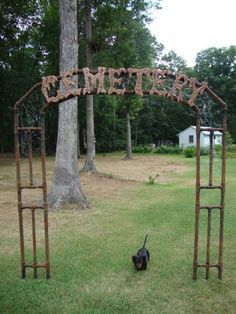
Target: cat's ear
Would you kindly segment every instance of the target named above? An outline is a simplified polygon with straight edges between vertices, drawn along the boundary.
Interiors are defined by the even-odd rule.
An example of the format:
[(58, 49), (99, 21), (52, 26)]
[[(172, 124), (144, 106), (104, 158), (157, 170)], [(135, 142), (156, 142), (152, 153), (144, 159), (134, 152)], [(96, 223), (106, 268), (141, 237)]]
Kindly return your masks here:
[(136, 263), (137, 259), (137, 256), (132, 256), (132, 259), (133, 263)]

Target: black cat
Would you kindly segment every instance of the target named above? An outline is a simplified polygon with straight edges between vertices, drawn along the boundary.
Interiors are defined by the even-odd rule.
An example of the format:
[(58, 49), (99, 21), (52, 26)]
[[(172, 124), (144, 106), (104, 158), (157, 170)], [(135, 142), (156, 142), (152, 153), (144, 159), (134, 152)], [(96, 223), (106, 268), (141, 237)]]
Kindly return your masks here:
[(146, 270), (147, 268), (147, 263), (150, 257), (149, 251), (145, 248), (147, 238), (148, 234), (147, 236), (146, 234), (144, 242), (143, 247), (139, 249), (136, 256), (132, 256), (132, 260), (137, 271), (138, 270)]

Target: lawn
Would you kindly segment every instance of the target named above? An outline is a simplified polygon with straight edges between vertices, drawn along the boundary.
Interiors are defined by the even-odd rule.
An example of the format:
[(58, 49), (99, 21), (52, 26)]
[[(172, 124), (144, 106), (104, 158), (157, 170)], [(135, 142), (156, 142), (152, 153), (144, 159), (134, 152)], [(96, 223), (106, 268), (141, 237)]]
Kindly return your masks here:
[[(121, 154), (98, 155), (96, 162), (99, 174), (81, 174), (81, 182), (85, 193), (90, 201), (90, 209), (75, 211), (73, 206), (67, 206), (58, 212), (49, 212), (50, 230), (50, 248), (52, 275), (51, 280), (44, 280), (44, 270), (40, 271), (38, 280), (33, 279), (32, 271), (27, 269), (27, 277), (24, 281), (20, 277), (20, 267), (18, 221), (15, 181), (15, 168), (14, 159), (10, 156), (0, 156), (0, 313), (102, 313), (236, 313), (236, 230), (236, 195), (235, 191), (236, 181), (236, 168), (235, 159), (227, 159), (227, 184), (225, 217), (224, 262), (223, 281), (218, 280), (216, 269), (210, 269), (210, 280), (205, 280), (205, 272), (201, 268), (198, 272), (198, 279), (195, 283), (192, 278), (195, 190), (195, 160), (191, 158), (152, 154), (142, 155), (136, 154), (133, 161), (124, 161)], [(151, 256), (147, 271), (137, 272), (133, 268), (131, 257), (142, 244), (146, 233), (149, 234), (147, 245)], [(219, 216), (217, 210), (213, 213), (212, 248), (212, 262), (216, 262), (217, 254)], [(205, 263), (206, 214), (202, 211), (201, 219), (199, 261)], [(25, 237), (27, 258), (32, 261), (30, 215), (25, 211)], [(39, 256), (43, 259), (43, 233), (41, 229), (42, 215), (38, 212), (37, 217)], [(215, 203), (220, 198), (215, 192), (204, 195), (205, 201)], [(53, 166), (53, 158), (48, 158), (47, 171), (49, 183), (52, 174)], [(216, 181), (220, 174), (220, 159), (215, 158)], [(206, 177), (207, 159), (202, 157), (202, 176)], [(39, 175), (39, 160), (36, 160), (34, 172)], [(150, 176), (155, 178), (155, 184), (150, 184)], [(84, 160), (79, 160), (79, 168), (83, 165)], [(26, 168), (25, 159), (21, 165)], [(39, 197), (35, 195), (27, 195), (32, 198)]]

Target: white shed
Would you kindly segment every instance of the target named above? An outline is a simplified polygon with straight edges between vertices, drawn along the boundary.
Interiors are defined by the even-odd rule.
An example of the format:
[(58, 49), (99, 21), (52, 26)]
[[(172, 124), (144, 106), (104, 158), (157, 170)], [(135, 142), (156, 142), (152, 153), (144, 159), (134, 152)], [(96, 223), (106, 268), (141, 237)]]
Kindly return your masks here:
[[(189, 127), (178, 134), (179, 140), (179, 146), (183, 149), (189, 146), (196, 146), (196, 126), (191, 126)], [(210, 132), (208, 131), (201, 131), (200, 140), (200, 146), (203, 147), (209, 147), (210, 143)], [(222, 133), (218, 131), (215, 131), (214, 134), (214, 144), (222, 144)], [(201, 125), (201, 129), (208, 128), (210, 127), (202, 127)]]

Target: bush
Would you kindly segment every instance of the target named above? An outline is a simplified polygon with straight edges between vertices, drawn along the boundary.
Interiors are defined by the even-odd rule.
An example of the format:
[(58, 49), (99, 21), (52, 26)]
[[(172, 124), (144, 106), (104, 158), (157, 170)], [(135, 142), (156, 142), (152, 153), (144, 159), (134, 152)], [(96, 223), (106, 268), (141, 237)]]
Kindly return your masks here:
[(146, 146), (135, 146), (132, 148), (132, 152), (135, 153), (149, 153), (153, 151), (151, 150), (153, 150), (151, 146), (144, 145)]
[(227, 145), (227, 151), (232, 153), (236, 153), (236, 144), (229, 144), (231, 145)]
[(195, 156), (196, 156), (196, 147), (192, 146), (190, 146), (186, 148), (184, 152), (185, 156), (185, 157), (190, 158), (191, 158)]
[(168, 148), (170, 148), (170, 153), (173, 154), (181, 154), (182, 153), (182, 149), (178, 146), (173, 146)]
[(234, 144), (230, 144), (228, 145), (227, 146), (227, 150), (226, 157), (229, 158), (234, 158), (236, 154), (236, 145)]
[(218, 145), (220, 144), (216, 145), (215, 144), (214, 149), (215, 153), (217, 156), (221, 156), (222, 152), (222, 145)]
[[(226, 147), (226, 158), (234, 158), (236, 155), (236, 145), (234, 144), (228, 144)], [(222, 145), (215, 145), (214, 149), (215, 149), (216, 156), (220, 158), (222, 157)]]
[(168, 146), (162, 145), (163, 146), (159, 146), (154, 149), (154, 153), (163, 154), (164, 154), (168, 153)]
[(207, 156), (209, 153), (209, 148), (205, 147), (201, 147), (200, 150), (200, 155), (203, 156)]
[(181, 152), (181, 148), (178, 146), (167, 146), (164, 145), (160, 146), (156, 148), (155, 148), (153, 152), (155, 153), (162, 154), (180, 154)]
[(152, 146), (147, 145), (141, 146), (143, 145), (133, 146), (132, 151), (134, 153), (151, 153), (151, 152), (159, 154), (181, 154), (182, 152), (181, 148), (178, 145), (174, 146), (164, 146), (166, 145), (159, 146), (155, 148), (150, 147)]
[(155, 176), (154, 178), (151, 174), (149, 177), (148, 184), (153, 185), (155, 182)]

